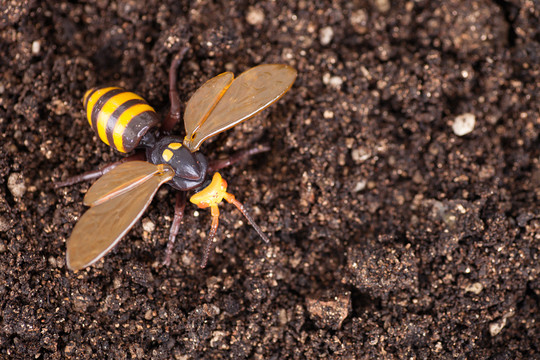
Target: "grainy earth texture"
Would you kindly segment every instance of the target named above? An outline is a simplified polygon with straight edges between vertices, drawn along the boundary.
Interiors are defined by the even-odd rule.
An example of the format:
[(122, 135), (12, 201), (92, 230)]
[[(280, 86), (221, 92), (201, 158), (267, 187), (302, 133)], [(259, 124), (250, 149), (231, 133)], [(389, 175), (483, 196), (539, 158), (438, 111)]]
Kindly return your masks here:
[[(0, 310), (0, 359), (311, 359), (320, 358), (343, 359), (540, 359), (540, 91), (540, 3), (536, 1), (406, 1), (368, 0), (324, 2), (238, 1), (72, 1), (2, 0), (0, 14)], [(219, 243), (205, 270), (199, 268), (205, 237), (210, 227), (210, 214), (188, 205), (170, 267), (162, 266), (174, 202), (174, 191), (165, 185), (143, 217), (116, 249), (93, 267), (74, 273), (65, 268), (65, 242), (85, 208), (82, 203), (88, 182), (55, 190), (52, 183), (122, 158), (98, 139), (83, 116), (81, 97), (93, 85), (116, 84), (138, 92), (163, 113), (168, 109), (167, 72), (172, 57), (187, 43), (191, 48), (179, 74), (179, 89), (183, 102), (207, 79), (226, 70), (240, 72), (259, 63), (287, 63), (299, 70), (298, 78), (291, 92), (264, 113), (204, 144), (202, 149), (211, 159), (264, 142), (273, 150), (222, 172), (234, 194), (247, 205), (272, 242), (267, 247), (231, 205), (222, 206)], [(181, 123), (174, 131), (183, 134)]]

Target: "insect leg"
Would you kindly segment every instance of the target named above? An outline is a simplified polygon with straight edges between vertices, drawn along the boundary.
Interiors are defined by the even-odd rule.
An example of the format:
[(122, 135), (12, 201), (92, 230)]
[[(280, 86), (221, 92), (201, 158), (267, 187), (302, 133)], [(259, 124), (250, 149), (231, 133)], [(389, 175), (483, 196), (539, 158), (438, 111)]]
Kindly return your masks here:
[(177, 79), (178, 69), (186, 53), (190, 48), (186, 46), (175, 56), (171, 64), (169, 72), (169, 95), (171, 106), (169, 112), (164, 120), (162, 124), (162, 129), (165, 131), (169, 131), (178, 123), (181, 118), (181, 104), (178, 93), (177, 88)]
[(174, 216), (172, 224), (170, 230), (169, 238), (165, 254), (165, 258), (163, 263), (166, 267), (170, 265), (172, 251), (179, 229), (181, 223), (184, 215), (184, 211), (186, 203), (186, 192), (182, 191), (178, 191), (176, 195), (176, 201), (174, 211)]
[(214, 243), (214, 239), (217, 232), (219, 221), (219, 209), (217, 205), (213, 205), (211, 208), (212, 221), (211, 228), (210, 232), (208, 236), (204, 252), (202, 261), (200, 267), (204, 268), (206, 267), (209, 255)]
[(256, 231), (263, 240), (264, 242), (269, 243), (270, 241), (267, 236), (263, 233), (262, 229), (256, 224), (254, 220), (247, 211), (244, 205), (235, 198), (235, 196), (229, 193), (226, 193), (224, 199), (228, 202), (232, 204), (237, 207), (237, 208), (243, 215), (248, 221), (251, 225)]
[(131, 161), (142, 160), (146, 160), (146, 154), (143, 152), (139, 152), (124, 158), (116, 162), (110, 164), (100, 169), (92, 171), (86, 172), (82, 174), (69, 178), (63, 181), (59, 181), (54, 183), (54, 188), (58, 188), (72, 185), (81, 182), (91, 180), (98, 178), (102, 176), (124, 162)]
[(251, 148), (246, 150), (240, 151), (234, 154), (227, 158), (210, 161), (208, 168), (207, 173), (212, 173), (221, 169), (228, 166), (235, 164), (248, 158), (249, 157), (259, 153), (270, 151), (270, 147), (267, 145), (258, 145), (257, 147)]

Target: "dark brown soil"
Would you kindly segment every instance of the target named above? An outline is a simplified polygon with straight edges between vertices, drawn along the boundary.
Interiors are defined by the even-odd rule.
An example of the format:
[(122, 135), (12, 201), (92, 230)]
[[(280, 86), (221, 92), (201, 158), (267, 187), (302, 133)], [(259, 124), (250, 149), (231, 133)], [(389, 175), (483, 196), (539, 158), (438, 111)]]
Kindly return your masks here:
[[(318, 358), (519, 359), (540, 358), (540, 3), (534, 0), (460, 1), (405, 1), (369, 0), (326, 2), (167, 1), (101, 0), (80, 4), (74, 1), (4, 0), (0, 6), (0, 310), (0, 359), (185, 359), (200, 358), (313, 359)], [(205, 237), (210, 228), (210, 214), (189, 204), (170, 268), (161, 264), (172, 219), (174, 191), (165, 185), (139, 223), (111, 253), (91, 268), (73, 274), (65, 266), (65, 242), (84, 209), (82, 202), (88, 183), (55, 190), (51, 183), (122, 158), (99, 140), (82, 115), (81, 95), (93, 85), (116, 84), (136, 91), (164, 113), (168, 108), (167, 73), (172, 56), (188, 42), (191, 49), (180, 71), (179, 91), (184, 101), (207, 79), (226, 70), (240, 72), (259, 63), (287, 63), (300, 72), (293, 89), (268, 111), (204, 144), (203, 149), (210, 159), (264, 142), (273, 150), (222, 172), (234, 194), (247, 205), (272, 242), (267, 247), (230, 204), (222, 206), (218, 246), (204, 271), (199, 268)], [(477, 121), (472, 132), (458, 136), (454, 127), (456, 116), (472, 113)]]

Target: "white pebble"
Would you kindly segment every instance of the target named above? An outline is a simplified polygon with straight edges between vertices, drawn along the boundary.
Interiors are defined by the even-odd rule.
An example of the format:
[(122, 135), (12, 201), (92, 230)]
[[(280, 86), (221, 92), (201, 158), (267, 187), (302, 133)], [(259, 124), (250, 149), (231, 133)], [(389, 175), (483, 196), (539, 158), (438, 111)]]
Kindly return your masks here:
[(34, 40), (32, 44), (32, 54), (34, 55), (38, 55), (40, 51), (40, 41), (38, 40)]
[(375, 6), (380, 12), (385, 13), (389, 11), (391, 6), (391, 5), (389, 0), (375, 0), (374, 3)]
[(496, 322), (491, 323), (489, 326), (489, 331), (491, 336), (494, 337), (498, 335), (506, 325), (507, 321), (506, 317), (503, 317), (503, 318)]
[(464, 113), (464, 114), (457, 116), (452, 124), (452, 128), (454, 132), (457, 136), (463, 136), (473, 131), (475, 124), (475, 115), (471, 113)]
[(143, 230), (149, 233), (152, 233), (155, 229), (156, 226), (155, 225), (149, 218), (145, 218), (144, 220), (143, 218), (142, 224)]
[(330, 110), (325, 110), (323, 114), (323, 117), (326, 119), (330, 119), (334, 117), (334, 113)]
[(334, 33), (333, 29), (329, 26), (327, 26), (320, 29), (319, 33), (319, 37), (321, 45), (325, 46), (329, 44), (332, 41)]
[(358, 181), (353, 189), (353, 193), (359, 192), (365, 189), (367, 184), (367, 181), (363, 179), (359, 181)]
[(15, 199), (19, 199), (20, 198), (25, 194), (26, 190), (26, 186), (22, 174), (18, 173), (11, 173), (8, 178), (8, 180), (7, 185), (9, 190)]
[(479, 282), (477, 282), (470, 285), (465, 288), (465, 292), (471, 292), (477, 295), (481, 293), (483, 289), (483, 285)]
[(262, 24), (265, 18), (265, 14), (262, 10), (258, 8), (250, 7), (246, 16), (246, 20), (249, 24), (254, 26), (257, 25)]
[(334, 88), (336, 89), (340, 89), (343, 83), (343, 81), (340, 77), (336, 76), (332, 76), (329, 81), (329, 85)]

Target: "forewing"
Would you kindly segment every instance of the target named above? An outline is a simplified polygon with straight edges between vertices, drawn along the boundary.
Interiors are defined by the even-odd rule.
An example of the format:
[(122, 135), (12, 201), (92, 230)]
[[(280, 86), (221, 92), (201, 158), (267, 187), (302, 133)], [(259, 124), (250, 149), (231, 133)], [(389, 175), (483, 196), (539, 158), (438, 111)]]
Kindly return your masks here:
[(278, 64), (266, 64), (257, 66), (248, 70), (235, 79), (207, 117), (194, 132), (190, 139), (186, 138), (185, 143), (191, 151), (197, 150), (203, 141), (248, 119), (275, 102), (289, 90), (296, 78), (297, 73), (295, 69), (286, 65)]
[(234, 75), (230, 72), (225, 72), (209, 80), (198, 89), (192, 96), (187, 103), (184, 115), (184, 122), (187, 138), (191, 138), (193, 134), (206, 119), (209, 114), (216, 105), (233, 81)]
[(88, 206), (94, 206), (99, 204), (132, 189), (149, 178), (156, 175), (159, 171), (158, 166), (145, 161), (129, 161), (119, 165), (99, 178), (89, 189), (84, 199), (84, 204)]
[(90, 265), (97, 261), (113, 248), (141, 216), (150, 203), (160, 185), (168, 181), (174, 176), (174, 172), (168, 171), (152, 176), (146, 181), (141, 183), (137, 186), (98, 205), (92, 207), (84, 213), (74, 228), (72, 233), (67, 242), (67, 266), (73, 270), (78, 270)]

